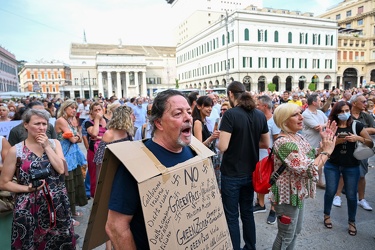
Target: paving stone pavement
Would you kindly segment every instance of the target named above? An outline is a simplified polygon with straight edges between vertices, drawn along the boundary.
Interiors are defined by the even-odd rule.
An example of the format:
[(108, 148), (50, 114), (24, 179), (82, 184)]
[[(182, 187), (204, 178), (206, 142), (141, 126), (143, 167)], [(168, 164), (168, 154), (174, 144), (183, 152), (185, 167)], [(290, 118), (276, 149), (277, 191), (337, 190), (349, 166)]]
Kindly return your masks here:
[[(331, 214), (333, 229), (328, 229), (323, 226), (323, 203), (324, 190), (317, 189), (317, 199), (307, 199), (305, 205), (304, 224), (303, 229), (297, 240), (295, 249), (309, 250), (322, 249), (326, 250), (333, 249), (340, 249), (344, 250), (355, 249), (366, 250), (375, 249), (375, 211), (366, 211), (362, 208), (358, 206), (356, 221), (357, 230), (358, 230), (357, 236), (349, 236), (348, 232), (346, 200), (344, 195), (342, 195), (342, 206), (338, 208), (333, 206)], [(269, 210), (269, 203), (267, 204), (267, 212), (254, 214), (257, 233), (257, 250), (266, 250), (271, 249), (277, 230), (277, 224), (271, 225), (266, 223)], [(87, 205), (77, 209), (85, 214), (83, 217), (77, 219), (82, 224), (75, 228), (75, 232), (81, 236), (77, 242), (77, 249), (82, 249), (83, 241), (85, 234), (93, 200), (92, 198)], [(367, 181), (365, 198), (375, 210), (375, 168), (370, 168), (369, 172), (366, 176)], [(105, 250), (105, 244), (94, 249), (99, 250)]]

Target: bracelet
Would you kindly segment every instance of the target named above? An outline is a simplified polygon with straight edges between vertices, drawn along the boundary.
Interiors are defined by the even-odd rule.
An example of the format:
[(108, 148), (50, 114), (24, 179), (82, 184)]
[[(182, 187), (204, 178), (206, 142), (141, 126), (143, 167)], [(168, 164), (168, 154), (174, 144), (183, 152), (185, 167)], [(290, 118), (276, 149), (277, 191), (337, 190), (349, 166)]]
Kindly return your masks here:
[(329, 158), (330, 158), (330, 154), (327, 152), (323, 151), (319, 154), (321, 155), (325, 155)]

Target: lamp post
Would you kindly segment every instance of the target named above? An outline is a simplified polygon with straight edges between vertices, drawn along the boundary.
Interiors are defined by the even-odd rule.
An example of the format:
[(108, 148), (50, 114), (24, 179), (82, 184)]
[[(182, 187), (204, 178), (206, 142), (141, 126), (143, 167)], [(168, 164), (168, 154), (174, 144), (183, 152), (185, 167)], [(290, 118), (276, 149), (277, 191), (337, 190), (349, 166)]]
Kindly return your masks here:
[(229, 58), (229, 39), (228, 16), (228, 12), (226, 11), (225, 25), (226, 27), (226, 63), (226, 84), (228, 87), (229, 83), (229, 65), (230, 67)]
[(89, 97), (90, 99), (92, 95), (90, 94), (92, 93), (91, 90), (90, 77), (90, 73), (88, 70), (88, 77), (89, 91)]

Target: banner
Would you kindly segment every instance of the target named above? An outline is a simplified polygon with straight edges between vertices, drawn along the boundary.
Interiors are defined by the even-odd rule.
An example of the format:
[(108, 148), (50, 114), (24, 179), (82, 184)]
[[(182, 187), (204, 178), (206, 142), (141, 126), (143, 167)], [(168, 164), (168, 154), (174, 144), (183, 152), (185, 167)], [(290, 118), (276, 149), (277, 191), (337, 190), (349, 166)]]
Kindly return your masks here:
[[(18, 121), (14, 121), (0, 122), (0, 135), (6, 137), (4, 138), (8, 138), (10, 132), (12, 128), (18, 125), (23, 121), (21, 120), (16, 120)], [(51, 123), (54, 127), (56, 120), (56, 118), (51, 118), (49, 119), (49, 123)]]

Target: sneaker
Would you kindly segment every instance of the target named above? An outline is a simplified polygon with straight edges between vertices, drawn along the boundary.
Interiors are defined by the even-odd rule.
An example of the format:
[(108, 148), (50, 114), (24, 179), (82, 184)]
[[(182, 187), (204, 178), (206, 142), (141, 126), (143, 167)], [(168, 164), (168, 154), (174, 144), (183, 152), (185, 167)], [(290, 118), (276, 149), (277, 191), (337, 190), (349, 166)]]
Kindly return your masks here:
[(364, 209), (368, 211), (372, 211), (372, 208), (365, 199), (361, 199), (363, 200), (358, 201), (358, 205), (360, 206)]
[(333, 200), (333, 205), (337, 207), (341, 207), (342, 201), (341, 202), (341, 197), (339, 196), (335, 196)]
[(264, 205), (263, 207), (261, 206), (257, 203), (253, 208), (253, 213), (256, 214), (254, 213), (259, 213), (266, 212), (266, 206)]
[(271, 225), (275, 224), (276, 220), (276, 212), (272, 210), (270, 210), (269, 217), (268, 215), (267, 222), (269, 224), (273, 224)]

